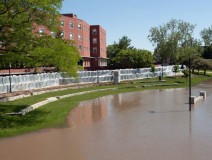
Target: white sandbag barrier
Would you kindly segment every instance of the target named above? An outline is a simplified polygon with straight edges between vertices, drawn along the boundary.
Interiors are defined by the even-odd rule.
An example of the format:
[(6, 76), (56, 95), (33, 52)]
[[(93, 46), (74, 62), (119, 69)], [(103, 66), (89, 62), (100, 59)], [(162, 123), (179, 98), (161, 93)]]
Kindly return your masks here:
[[(11, 75), (10, 77), (8, 76), (0, 76), (0, 93), (7, 93), (10, 91), (10, 87), (12, 92), (19, 91), (35, 89), (49, 87), (54, 86), (58, 86), (59, 84), (60, 79), (62, 78), (60, 73), (42, 73), (40, 74), (36, 74), (18, 75)], [(10, 80), (11, 77), (11, 81)], [(11, 83), (11, 86), (10, 84)]]
[[(66, 77), (61, 73), (44, 73), (36, 74), (18, 75), (4, 76), (0, 76), (0, 94), (3, 93), (8, 93), (10, 90), (10, 86), (12, 92), (19, 91), (38, 89), (42, 88), (62, 85), (66, 84), (83, 83), (90, 83), (111, 82), (118, 83), (121, 81), (127, 80), (131, 80), (147, 78), (158, 77), (162, 75), (162, 67), (156, 67), (156, 72), (152, 73), (150, 68), (129, 69), (111, 70), (86, 71), (79, 71), (78, 74), (78, 78), (70, 77)], [(163, 75), (166, 76), (170, 76), (174, 75), (173, 70), (173, 66), (164, 66), (163, 69)], [(11, 77), (11, 82), (10, 80)]]

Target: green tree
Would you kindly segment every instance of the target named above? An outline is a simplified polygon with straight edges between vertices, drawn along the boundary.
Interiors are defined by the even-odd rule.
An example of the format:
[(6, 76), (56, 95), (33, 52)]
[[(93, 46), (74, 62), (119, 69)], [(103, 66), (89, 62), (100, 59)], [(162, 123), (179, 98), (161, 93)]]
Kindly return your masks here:
[[(148, 38), (153, 45), (156, 46), (154, 56), (155, 54), (156, 60), (156, 61), (163, 64), (164, 63), (176, 64), (179, 63), (184, 55), (184, 54), (181, 53), (185, 53), (187, 47), (193, 47), (195, 42), (195, 45), (199, 44), (197, 40), (193, 38), (193, 34), (195, 27), (195, 25), (189, 23), (181, 20), (177, 20), (173, 19), (172, 20), (165, 24), (158, 27), (153, 27), (150, 29), (150, 33), (148, 37)], [(197, 49), (195, 46), (193, 49)], [(190, 54), (192, 53), (194, 52), (190, 52)]]
[(136, 54), (134, 56), (135, 61), (134, 64), (135, 64), (134, 68), (140, 68), (147, 67), (151, 67), (154, 62), (154, 58), (152, 53), (150, 51), (141, 49), (137, 49)]
[(212, 43), (212, 26), (211, 26), (207, 28), (205, 28), (200, 32), (200, 36), (201, 36), (205, 45), (206, 46), (210, 46)]
[(156, 70), (154, 65), (152, 65), (151, 68), (151, 70), (150, 70), (153, 74), (154, 76), (155, 74), (155, 72)]
[(202, 57), (206, 59), (212, 59), (212, 44), (209, 46), (204, 46), (204, 49)]
[(199, 65), (200, 65), (199, 68), (202, 69), (203, 69), (204, 73), (205, 76), (207, 71), (207, 70), (212, 69), (212, 65), (211, 60), (207, 59), (204, 59), (202, 58)]
[(193, 71), (194, 69), (198, 70), (198, 74), (200, 74), (200, 72), (201, 68), (204, 72), (204, 75), (206, 75), (207, 70), (212, 69), (212, 60), (211, 59), (197, 58), (199, 59), (194, 59), (192, 63), (192, 67)]
[(180, 47), (179, 46), (177, 50), (178, 54), (179, 58), (178, 57), (178, 62), (182, 64), (184, 64), (188, 66), (189, 62), (189, 57), (191, 60), (191, 66), (192, 64), (196, 59), (200, 58), (201, 55), (203, 51), (203, 49), (200, 45), (199, 41), (194, 40), (194, 41), (190, 43), (184, 44), (184, 46)]
[[(64, 71), (70, 73), (75, 76), (76, 76), (77, 70), (82, 69), (78, 64), (78, 63), (81, 58), (79, 53), (78, 48), (75, 47), (73, 41), (64, 40), (62, 39), (53, 38), (49, 37), (41, 37), (40, 43), (34, 50), (30, 52), (30, 55), (28, 63), (29, 66), (33, 66), (37, 67), (42, 66), (51, 66), (55, 67), (57, 71)], [(73, 45), (70, 46), (71, 42)]]
[(186, 83), (189, 75), (189, 71), (188, 68), (184, 69), (183, 68), (182, 72), (184, 75), (186, 79)]
[[(59, 10), (61, 7), (63, 0), (4, 0), (0, 2), (0, 42), (1, 66), (8, 66), (9, 63), (12, 63), (13, 67), (20, 66), (32, 67), (43, 66), (52, 66), (56, 67), (60, 71), (64, 71), (71, 72), (76, 70), (72, 68), (77, 68), (76, 61), (79, 60), (79, 53), (75, 46), (70, 46), (72, 42), (65, 41), (60, 38), (59, 15), (60, 16)], [(57, 36), (56, 40), (45, 34), (44, 33), (41, 37), (36, 30), (36, 26), (44, 26), (47, 30), (55, 32)], [(71, 67), (72, 69), (68, 68)]]
[(173, 68), (173, 72), (175, 73), (175, 77), (176, 77), (176, 73), (180, 72), (179, 71), (179, 65), (174, 65)]
[(153, 57), (151, 53), (152, 52), (146, 51), (148, 50), (144, 50), (136, 49), (135, 48), (133, 49), (122, 50), (116, 55), (117, 56), (113, 58), (113, 62), (115, 63), (117, 68), (137, 68), (150, 67), (152, 65), (153, 61)]
[(109, 64), (110, 68), (133, 68), (150, 67), (153, 62), (153, 56), (151, 52), (146, 50), (138, 49), (137, 49), (132, 46), (131, 45), (131, 39), (125, 36), (123, 36), (119, 41), (118, 43), (114, 42), (114, 44), (107, 47), (107, 52), (109, 60), (108, 66)]
[(200, 32), (200, 35), (204, 43), (204, 51), (202, 57), (208, 59), (212, 59), (212, 26), (209, 26), (211, 27), (205, 28)]
[(123, 37), (119, 39), (118, 43), (114, 42), (114, 44), (108, 46), (107, 49), (107, 55), (109, 59), (108, 61), (108, 65), (113, 68), (118, 68), (117, 63), (117, 59), (116, 57), (121, 50), (133, 49), (135, 47), (131, 46), (131, 38), (130, 40), (127, 36), (123, 36)]
[(201, 64), (202, 58), (196, 58), (198, 59), (193, 59), (191, 66), (192, 69), (192, 73), (194, 73), (194, 70), (197, 69), (198, 70), (198, 74), (201, 72), (199, 72), (201, 68)]
[(50, 30), (55, 30), (55, 25), (57, 21), (59, 14), (58, 10), (61, 6), (62, 0), (53, 0), (55, 1), (47, 0), (41, 0), (43, 1), (35, 0), (6, 0), (4, 1), (0, 1), (0, 35), (1, 49), (1, 53), (16, 52), (25, 52), (32, 47), (32, 42), (36, 41), (36, 37), (34, 33), (35, 25), (42, 25), (46, 27)]
[(130, 68), (134, 67), (132, 65), (134, 61), (133, 56), (132, 56), (134, 51), (129, 49), (127, 50), (121, 50), (117, 53), (116, 57), (113, 58), (113, 61), (117, 69), (118, 67), (119, 69), (122, 68), (122, 69), (126, 68)]

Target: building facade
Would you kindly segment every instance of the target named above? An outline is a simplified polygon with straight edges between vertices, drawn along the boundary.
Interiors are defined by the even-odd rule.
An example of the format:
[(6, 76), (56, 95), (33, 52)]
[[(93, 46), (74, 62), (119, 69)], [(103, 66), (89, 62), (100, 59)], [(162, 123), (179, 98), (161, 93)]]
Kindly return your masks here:
[[(70, 13), (72, 14), (62, 14), (60, 18), (61, 35), (64, 39), (73, 40), (76, 42), (76, 46), (78, 47), (82, 60), (79, 64), (82, 65), (85, 70), (90, 70), (105, 69), (107, 66), (106, 42), (106, 31), (99, 25), (90, 25), (86, 22), (83, 20), (77, 18), (77, 15)], [(55, 33), (45, 30), (45, 27), (39, 26), (38, 25), (39, 33), (41, 34), (45, 33), (49, 34), (53, 34)]]
[(90, 28), (90, 48), (92, 60), (91, 58), (91, 64), (97, 68), (105, 68), (103, 67), (107, 66), (107, 62), (106, 45), (106, 31), (99, 25), (91, 25)]

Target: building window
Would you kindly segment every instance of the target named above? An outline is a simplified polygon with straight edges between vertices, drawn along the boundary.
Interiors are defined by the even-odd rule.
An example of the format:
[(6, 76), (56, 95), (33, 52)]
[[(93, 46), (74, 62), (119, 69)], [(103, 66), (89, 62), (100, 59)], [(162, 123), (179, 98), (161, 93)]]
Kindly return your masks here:
[(70, 28), (74, 28), (74, 23), (72, 22), (70, 22), (69, 26)]
[(97, 47), (94, 47), (93, 49), (93, 53), (97, 53)]
[(39, 31), (40, 36), (44, 35), (44, 31), (45, 32), (43, 28), (40, 28)]
[(78, 40), (81, 41), (82, 41), (82, 35), (79, 34), (78, 36)]
[(74, 34), (72, 33), (70, 33), (70, 39), (73, 40), (74, 38)]
[(93, 38), (93, 44), (97, 44), (97, 38)]
[(82, 45), (79, 45), (79, 50), (82, 51)]
[(78, 29), (81, 30), (82, 29), (82, 25), (80, 24), (78, 24)]
[(95, 35), (97, 34), (97, 29), (92, 29), (92, 34)]
[(62, 39), (63, 37), (64, 39), (64, 34), (65, 34), (63, 30), (60, 35)]
[(64, 21), (62, 19), (60, 22), (60, 26), (64, 26)]
[(55, 38), (55, 32), (50, 32), (51, 37), (54, 38)]

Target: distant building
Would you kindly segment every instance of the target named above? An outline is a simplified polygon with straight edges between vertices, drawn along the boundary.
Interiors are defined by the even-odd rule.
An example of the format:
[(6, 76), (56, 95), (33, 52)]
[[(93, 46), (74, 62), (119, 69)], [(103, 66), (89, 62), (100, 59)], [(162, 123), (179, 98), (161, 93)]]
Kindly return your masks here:
[[(62, 14), (60, 18), (60, 20), (61, 24), (60, 24), (62, 32), (61, 35), (64, 39), (67, 39), (74, 40), (79, 49), (81, 57), (82, 57), (82, 62), (78, 62), (84, 67), (85, 70), (91, 70), (102, 69), (106, 67), (107, 67), (107, 63), (106, 44), (106, 31), (99, 25), (90, 25), (86, 22), (83, 20), (77, 18), (77, 15), (71, 13), (69, 14)], [(54, 33), (49, 31), (45, 31), (45, 27), (39, 26), (38, 25), (39, 33), (41, 34), (45, 33), (54, 35)]]

